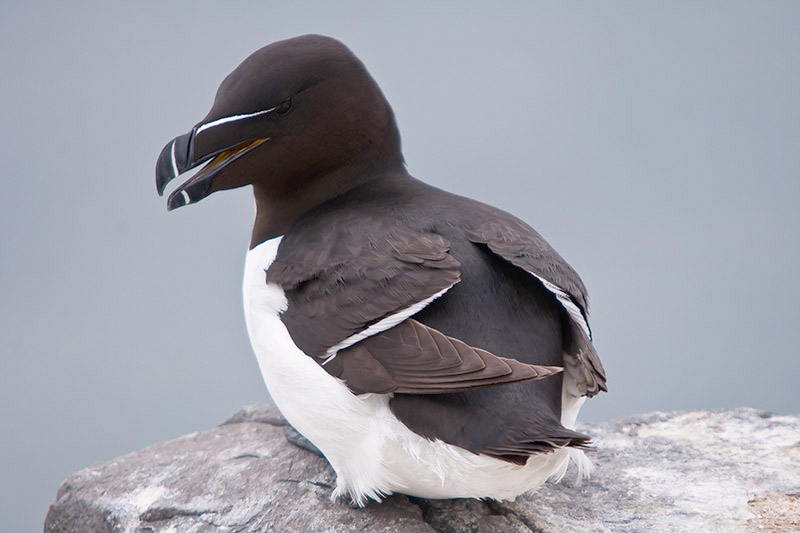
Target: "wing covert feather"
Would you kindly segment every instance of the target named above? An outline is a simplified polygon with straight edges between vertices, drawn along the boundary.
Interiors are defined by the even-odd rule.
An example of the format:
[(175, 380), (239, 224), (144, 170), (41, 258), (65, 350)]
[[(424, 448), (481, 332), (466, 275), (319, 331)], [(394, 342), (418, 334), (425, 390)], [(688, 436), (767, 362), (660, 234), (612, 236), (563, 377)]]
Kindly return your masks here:
[(419, 304), (451, 287), (460, 280), (459, 262), (449, 254), (450, 242), (435, 233), (423, 233), (400, 227), (383, 232), (378, 228), (369, 235), (358, 235), (343, 229), (327, 237), (334, 242), (298, 245), (298, 238), (282, 241), (277, 257), (266, 273), (267, 280), (283, 287), (289, 303), (288, 308), (281, 318), (298, 347), (312, 357), (324, 359), (329, 356), (328, 350), (379, 321)]

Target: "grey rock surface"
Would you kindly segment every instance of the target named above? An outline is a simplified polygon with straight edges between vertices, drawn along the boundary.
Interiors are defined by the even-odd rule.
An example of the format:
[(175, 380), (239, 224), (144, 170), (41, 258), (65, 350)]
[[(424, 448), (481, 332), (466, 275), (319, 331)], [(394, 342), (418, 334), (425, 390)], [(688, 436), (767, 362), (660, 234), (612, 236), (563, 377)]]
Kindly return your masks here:
[(461, 532), (688, 531), (800, 531), (800, 417), (776, 415), (746, 408), (716, 412), (656, 413), (579, 428), (595, 437), (597, 451), (590, 454), (597, 468), (591, 480), (576, 484), (571, 476), (511, 502), (484, 502), (472, 500), (423, 500), (396, 495), (360, 510), (329, 499), (335, 477), (326, 462), (298, 435), (293, 432), (273, 406), (261, 405), (245, 408), (221, 426), (155, 445), (77, 472), (62, 485), (47, 515), (44, 532), (306, 532), (368, 531), (373, 532)]

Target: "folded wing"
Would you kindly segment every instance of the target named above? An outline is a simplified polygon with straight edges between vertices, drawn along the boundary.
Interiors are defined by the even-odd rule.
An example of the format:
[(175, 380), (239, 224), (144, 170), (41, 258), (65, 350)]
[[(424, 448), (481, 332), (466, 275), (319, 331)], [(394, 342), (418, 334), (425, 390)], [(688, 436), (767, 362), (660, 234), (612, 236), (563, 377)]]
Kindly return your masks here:
[(572, 379), (564, 381), (569, 393), (575, 396), (593, 396), (600, 391), (607, 391), (605, 371), (591, 341), (591, 331), (588, 321), (588, 298), (586, 288), (578, 275), (569, 265), (538, 233), (516, 217), (497, 211), (493, 220), (475, 224), (465, 229), (466, 235), (473, 243), (487, 247), (491, 252), (535, 277), (560, 303), (570, 319), (567, 325), (564, 361), (566, 374)]

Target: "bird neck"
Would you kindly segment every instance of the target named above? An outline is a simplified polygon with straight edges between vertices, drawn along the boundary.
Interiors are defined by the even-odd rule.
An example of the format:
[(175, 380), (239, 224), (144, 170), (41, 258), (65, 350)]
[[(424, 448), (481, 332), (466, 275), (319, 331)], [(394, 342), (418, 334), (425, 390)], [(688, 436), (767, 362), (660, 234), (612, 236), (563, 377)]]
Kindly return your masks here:
[(401, 149), (400, 137), (393, 111), (379, 90), (378, 95), (381, 101), (375, 120), (376, 125), (369, 137), (369, 141), (358, 155), (324, 170), (318, 168), (307, 175), (287, 175), (267, 183), (253, 181), (253, 187), (256, 204), (256, 217), (250, 244), (251, 249), (269, 239), (285, 234), (297, 218), (319, 205), (370, 182), (383, 180), (388, 176), (407, 175)]
[(350, 191), (361, 187), (369, 183), (385, 181), (400, 175), (408, 176), (401, 156), (382, 167), (369, 166), (355, 171), (351, 168), (347, 170), (341, 169), (307, 180), (302, 180), (302, 184), (295, 187), (287, 187), (278, 192), (273, 188), (254, 184), (253, 189), (256, 206), (256, 216), (250, 243), (250, 249), (272, 238), (285, 234), (299, 217), (324, 203), (344, 195)]

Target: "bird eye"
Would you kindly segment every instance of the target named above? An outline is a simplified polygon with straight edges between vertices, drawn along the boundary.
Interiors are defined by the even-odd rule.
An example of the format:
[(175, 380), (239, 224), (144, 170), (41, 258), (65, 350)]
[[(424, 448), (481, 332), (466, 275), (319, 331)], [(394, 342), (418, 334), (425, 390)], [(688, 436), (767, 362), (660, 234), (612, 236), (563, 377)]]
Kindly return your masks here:
[(288, 98), (280, 104), (275, 108), (275, 112), (279, 114), (284, 114), (288, 112), (291, 108), (291, 98)]

